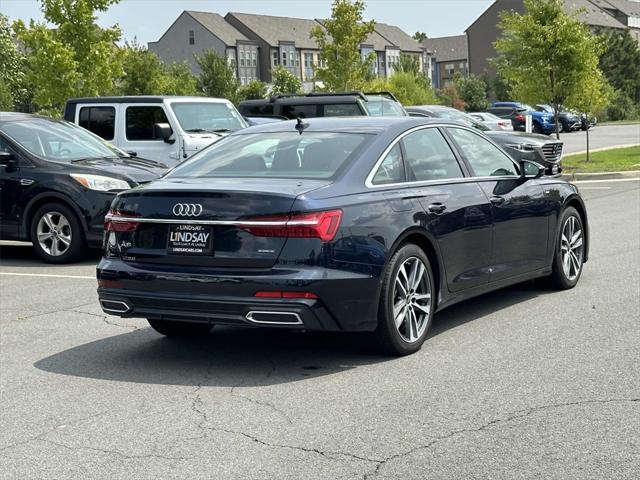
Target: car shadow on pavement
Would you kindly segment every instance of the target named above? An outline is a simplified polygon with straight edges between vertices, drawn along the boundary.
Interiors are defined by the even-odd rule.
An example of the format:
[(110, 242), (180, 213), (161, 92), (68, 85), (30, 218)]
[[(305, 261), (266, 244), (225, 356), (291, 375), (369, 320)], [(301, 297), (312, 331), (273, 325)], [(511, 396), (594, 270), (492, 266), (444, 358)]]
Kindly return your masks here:
[[(229, 387), (240, 386), (263, 386), (300, 381), (311, 378), (335, 374), (362, 366), (385, 362), (400, 362), (404, 359), (380, 355), (364, 335), (333, 333), (298, 333), (284, 330), (224, 327), (218, 326), (207, 337), (196, 340), (163, 338), (149, 328), (141, 328), (74, 347), (43, 359), (33, 365), (40, 370), (65, 375), (113, 381), (156, 384)], [(429, 349), (430, 339), (447, 332), (451, 335), (456, 335), (450, 330), (462, 327), (467, 323), (499, 311), (517, 303), (550, 293), (530, 282), (466, 301), (437, 314), (423, 349)]]
[[(30, 244), (18, 244), (0, 245), (0, 263), (3, 267), (38, 268), (46, 267), (51, 265), (45, 262), (37, 256)], [(92, 265), (96, 265), (99, 261), (101, 254), (100, 250), (96, 249), (89, 249), (83, 261), (61, 266), (64, 267), (70, 267)], [(54, 271), (49, 273), (55, 273)]]

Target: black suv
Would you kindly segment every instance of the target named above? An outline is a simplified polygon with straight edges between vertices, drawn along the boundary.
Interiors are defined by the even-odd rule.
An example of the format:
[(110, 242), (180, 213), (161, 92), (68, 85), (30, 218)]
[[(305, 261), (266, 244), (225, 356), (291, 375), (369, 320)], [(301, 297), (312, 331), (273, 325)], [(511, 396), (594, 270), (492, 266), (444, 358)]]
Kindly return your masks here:
[(357, 92), (346, 92), (342, 93), (320, 93), (276, 95), (269, 99), (257, 100), (248, 100), (240, 102), (238, 109), (244, 117), (283, 117), (288, 119), (322, 117), (353, 116), (407, 116), (406, 112), (395, 96), (389, 92), (373, 92), (369, 93)]
[(84, 129), (69, 122), (32, 115), (0, 112), (0, 240), (32, 241), (37, 254), (46, 261), (53, 263), (66, 263), (79, 259), (88, 247), (99, 247), (102, 241), (104, 218), (116, 193), (153, 180), (166, 171), (166, 165), (153, 161), (133, 157)]

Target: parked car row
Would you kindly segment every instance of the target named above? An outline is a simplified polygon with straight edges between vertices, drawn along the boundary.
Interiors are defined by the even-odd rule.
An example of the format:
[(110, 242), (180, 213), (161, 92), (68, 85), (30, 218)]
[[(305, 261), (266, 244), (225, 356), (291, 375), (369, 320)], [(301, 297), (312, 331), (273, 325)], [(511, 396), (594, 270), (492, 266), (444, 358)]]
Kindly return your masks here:
[[(162, 98), (137, 102), (130, 97), (69, 102), (68, 115), (87, 129), (66, 121), (25, 114), (0, 115), (0, 239), (30, 240), (39, 256), (53, 264), (77, 260), (88, 246), (101, 246), (103, 256), (97, 268), (99, 303), (106, 314), (146, 319), (152, 328), (165, 336), (204, 335), (218, 324), (325, 331), (370, 332), (387, 354), (404, 355), (417, 351), (425, 340), (435, 312), (468, 298), (532, 278), (545, 278), (559, 290), (575, 287), (588, 256), (588, 226), (585, 206), (576, 188), (553, 174), (556, 163), (547, 158), (548, 138), (507, 131), (492, 131), (473, 117), (446, 107), (427, 106), (405, 109), (391, 97), (349, 95), (285, 97), (272, 102), (279, 107), (304, 105), (312, 115), (285, 121), (266, 115), (267, 123), (248, 128), (240, 114), (224, 103)], [(176, 143), (174, 167), (124, 151), (88, 130), (98, 127), (126, 147), (144, 148), (131, 142)], [(347, 117), (314, 118), (333, 109), (338, 98), (367, 108)], [(386, 115), (397, 107), (399, 114)]]
[(546, 175), (555, 175), (562, 172), (561, 162), (563, 153), (563, 143), (543, 135), (505, 130), (492, 130), (484, 123), (477, 120), (473, 115), (465, 113), (453, 108), (439, 105), (425, 105), (421, 106), (406, 107), (409, 115), (419, 117), (443, 118), (460, 122), (481, 131), (494, 142), (501, 147), (516, 160), (530, 160), (544, 166)]
[[(110, 202), (117, 193), (153, 180), (231, 133), (253, 125), (278, 122), (291, 118), (306, 120), (313, 117), (368, 116), (415, 116), (443, 118), (456, 121), (481, 131), (516, 160), (531, 160), (545, 167), (545, 173), (552, 175), (561, 172), (562, 143), (541, 136), (509, 131), (503, 121), (484, 116), (482, 121), (451, 108), (438, 106), (403, 107), (393, 95), (387, 92), (346, 92), (341, 94), (278, 95), (269, 99), (241, 102), (238, 110), (227, 100), (195, 97), (134, 96), (72, 99), (67, 102), (64, 121), (23, 114), (2, 114), (0, 125), (0, 162), (2, 166), (2, 210), (0, 218), (1, 239), (32, 241), (39, 256), (49, 262), (62, 263), (79, 259), (87, 246), (98, 247), (102, 237), (102, 223)], [(494, 125), (498, 130), (491, 129), (487, 124)]]
[[(534, 133), (539, 133), (548, 135), (555, 132), (555, 121), (554, 108), (548, 105), (539, 104), (534, 107), (518, 102), (494, 102), (487, 112), (500, 118), (510, 120), (514, 130), (525, 131), (526, 117), (528, 115), (532, 117), (532, 129)], [(561, 110), (558, 117), (558, 132), (570, 132), (578, 130), (586, 130), (597, 124), (597, 119), (594, 117), (587, 118), (586, 114), (579, 114), (571, 111)]]

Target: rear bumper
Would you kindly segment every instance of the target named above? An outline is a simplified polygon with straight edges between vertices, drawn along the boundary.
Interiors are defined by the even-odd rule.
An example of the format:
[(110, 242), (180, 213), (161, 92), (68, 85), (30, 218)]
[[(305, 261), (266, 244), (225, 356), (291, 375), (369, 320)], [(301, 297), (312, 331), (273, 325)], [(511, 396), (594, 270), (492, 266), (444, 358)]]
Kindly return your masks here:
[[(106, 280), (98, 289), (99, 301), (105, 313), (126, 317), (135, 317), (244, 326), (262, 326), (325, 331), (371, 331), (377, 327), (379, 277), (341, 270), (318, 268), (277, 268), (235, 272), (193, 271), (189, 272), (162, 271), (111, 259), (103, 259), (97, 269), (98, 280)], [(258, 291), (301, 291), (315, 293), (318, 299), (258, 298), (253, 295)]]

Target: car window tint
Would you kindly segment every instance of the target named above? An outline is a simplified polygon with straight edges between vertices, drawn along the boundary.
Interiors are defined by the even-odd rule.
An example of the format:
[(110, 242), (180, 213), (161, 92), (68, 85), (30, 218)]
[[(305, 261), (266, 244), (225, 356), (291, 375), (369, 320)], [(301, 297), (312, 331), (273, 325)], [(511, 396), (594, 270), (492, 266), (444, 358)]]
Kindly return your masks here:
[(498, 148), (486, 139), (470, 131), (462, 129), (449, 127), (448, 131), (452, 136), (474, 171), (475, 176), (483, 177), (494, 176), (517, 175), (516, 167), (511, 159)]
[(126, 108), (126, 134), (127, 140), (136, 141), (141, 141), (164, 140), (160, 137), (156, 138), (154, 135), (154, 124), (159, 123), (169, 123), (166, 116), (163, 108), (159, 106), (132, 106)]
[(81, 107), (79, 118), (79, 125), (84, 128), (96, 134), (102, 138), (109, 141), (114, 139), (115, 131), (115, 108), (113, 107), (103, 106), (105, 107)]
[(274, 108), (273, 104), (269, 104), (265, 105), (244, 105), (240, 107), (241, 110), (245, 115), (250, 116), (254, 115), (258, 116), (263, 115), (274, 115)]
[(308, 179), (326, 179), (333, 178), (343, 166), (348, 164), (352, 158), (357, 156), (357, 150), (371, 135), (331, 132), (306, 132), (302, 136), (296, 131), (252, 134), (232, 135), (225, 138), (208, 147), (171, 171), (167, 177), (183, 177), (200, 178), (204, 177), (283, 178)]
[(464, 176), (452, 150), (438, 129), (434, 128), (428, 128), (416, 131), (407, 135), (403, 139), (406, 155), (407, 180), (412, 181), (421, 181), (456, 178), (460, 178)]
[(362, 114), (357, 104), (353, 103), (351, 104), (344, 104), (324, 105), (324, 116), (361, 116)]
[(317, 116), (317, 105), (282, 105), (282, 111), (281, 115), (286, 117), (290, 119), (303, 118), (312, 118)]
[(400, 144), (398, 142), (389, 152), (379, 167), (372, 181), (373, 185), (379, 185), (399, 183), (404, 182), (405, 178)]

